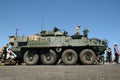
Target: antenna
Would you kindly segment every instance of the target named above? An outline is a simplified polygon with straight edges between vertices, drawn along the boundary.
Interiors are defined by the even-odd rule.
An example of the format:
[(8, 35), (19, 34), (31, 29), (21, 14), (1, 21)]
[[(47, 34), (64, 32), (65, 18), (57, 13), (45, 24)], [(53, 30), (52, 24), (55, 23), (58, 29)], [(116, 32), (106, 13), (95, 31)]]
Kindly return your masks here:
[(41, 31), (45, 30), (44, 18), (45, 17), (41, 17)]
[(20, 29), (16, 29), (16, 34), (15, 34), (17, 38), (18, 30)]

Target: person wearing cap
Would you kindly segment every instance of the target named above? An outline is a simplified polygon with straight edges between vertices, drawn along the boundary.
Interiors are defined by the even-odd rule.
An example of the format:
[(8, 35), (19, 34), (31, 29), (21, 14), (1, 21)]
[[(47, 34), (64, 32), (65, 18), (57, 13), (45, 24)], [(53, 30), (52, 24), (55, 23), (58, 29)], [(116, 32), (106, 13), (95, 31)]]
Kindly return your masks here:
[(80, 35), (79, 31), (80, 27), (79, 25), (78, 25), (75, 30), (75, 35)]
[(118, 63), (119, 59), (119, 52), (117, 43), (114, 43), (114, 52), (115, 58), (115, 62)]

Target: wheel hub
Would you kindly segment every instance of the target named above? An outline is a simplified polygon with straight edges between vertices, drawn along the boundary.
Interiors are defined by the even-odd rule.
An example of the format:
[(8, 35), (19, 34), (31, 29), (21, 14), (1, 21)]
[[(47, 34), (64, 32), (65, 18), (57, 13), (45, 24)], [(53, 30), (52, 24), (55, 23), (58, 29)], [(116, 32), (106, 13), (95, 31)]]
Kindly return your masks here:
[(72, 61), (72, 56), (70, 55), (68, 55), (67, 58), (68, 61)]
[(91, 56), (90, 55), (86, 55), (85, 59), (88, 61), (91, 61)]
[(29, 61), (32, 61), (33, 59), (33, 57), (29, 57)]
[(51, 60), (51, 56), (49, 54), (46, 58), (47, 61), (50, 61)]

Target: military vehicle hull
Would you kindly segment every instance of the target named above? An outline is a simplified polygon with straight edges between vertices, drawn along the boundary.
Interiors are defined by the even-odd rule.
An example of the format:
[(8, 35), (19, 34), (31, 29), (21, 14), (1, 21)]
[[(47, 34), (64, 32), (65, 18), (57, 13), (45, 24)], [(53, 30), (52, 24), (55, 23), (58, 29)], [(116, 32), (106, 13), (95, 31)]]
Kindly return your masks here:
[(103, 40), (101, 40), (94, 38), (91, 39), (83, 35), (76, 35), (70, 36), (58, 31), (44, 31), (39, 34), (28, 36), (10, 36), (10, 41), (9, 43), (11, 44), (13, 52), (17, 54), (17, 56), (16, 61), (20, 63), (24, 63), (23, 62), (29, 65), (39, 64), (50, 65), (57, 64), (60, 60), (60, 63), (68, 65), (73, 65), (77, 63), (80, 63), (89, 65), (94, 64), (95, 61), (100, 54), (103, 53), (107, 46), (107, 41)]

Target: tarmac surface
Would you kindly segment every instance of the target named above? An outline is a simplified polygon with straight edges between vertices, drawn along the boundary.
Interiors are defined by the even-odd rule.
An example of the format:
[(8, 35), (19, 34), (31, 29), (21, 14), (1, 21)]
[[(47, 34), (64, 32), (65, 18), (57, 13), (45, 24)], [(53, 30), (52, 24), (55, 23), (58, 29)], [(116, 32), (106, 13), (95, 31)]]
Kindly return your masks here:
[(0, 80), (120, 80), (120, 64), (106, 64), (102, 65), (50, 65), (52, 66), (45, 65), (41, 65), (27, 66), (23, 65), (17, 66), (0, 66)]

